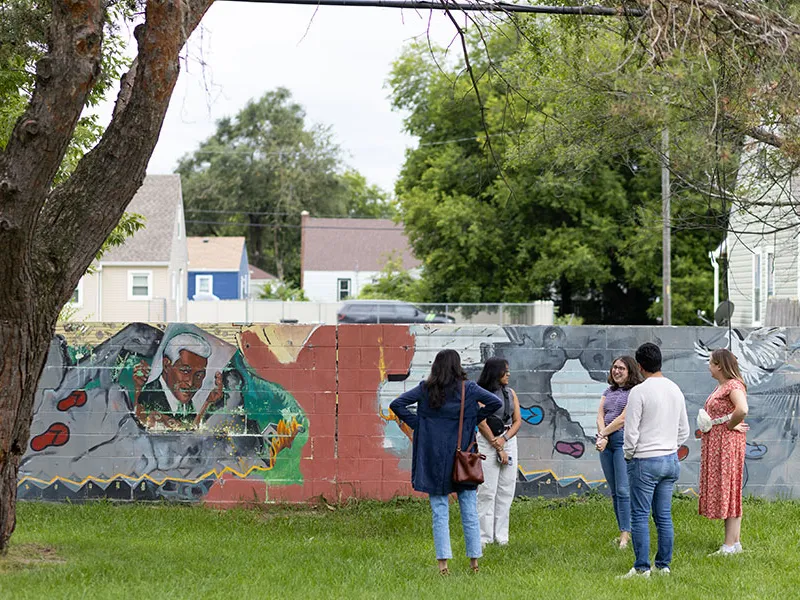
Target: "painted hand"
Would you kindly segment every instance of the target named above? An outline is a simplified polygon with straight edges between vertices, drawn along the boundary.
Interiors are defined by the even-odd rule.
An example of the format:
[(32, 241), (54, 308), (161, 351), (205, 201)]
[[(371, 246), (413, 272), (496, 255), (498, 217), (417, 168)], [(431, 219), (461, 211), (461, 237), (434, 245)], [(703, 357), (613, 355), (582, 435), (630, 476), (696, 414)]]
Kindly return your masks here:
[(135, 391), (140, 392), (146, 383), (150, 373), (150, 365), (142, 360), (133, 367), (132, 377)]

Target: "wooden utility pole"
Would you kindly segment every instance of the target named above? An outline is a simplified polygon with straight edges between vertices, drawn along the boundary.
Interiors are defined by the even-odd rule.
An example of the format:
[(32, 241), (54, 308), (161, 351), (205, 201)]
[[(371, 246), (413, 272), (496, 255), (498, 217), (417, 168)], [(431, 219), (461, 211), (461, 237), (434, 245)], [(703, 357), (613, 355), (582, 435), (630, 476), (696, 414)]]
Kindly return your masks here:
[(662, 174), (661, 178), (662, 198), (662, 299), (663, 314), (662, 324), (666, 326), (671, 325), (671, 226), (669, 156), (669, 133), (666, 126), (662, 131)]

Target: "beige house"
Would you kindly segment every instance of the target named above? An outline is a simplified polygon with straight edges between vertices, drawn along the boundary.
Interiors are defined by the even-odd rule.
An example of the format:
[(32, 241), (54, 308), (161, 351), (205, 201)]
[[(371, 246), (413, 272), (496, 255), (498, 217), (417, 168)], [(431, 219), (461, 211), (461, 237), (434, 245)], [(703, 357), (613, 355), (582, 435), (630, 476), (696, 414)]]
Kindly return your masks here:
[(142, 214), (145, 219), (145, 227), (126, 240), (125, 244), (107, 252), (100, 261), (94, 264), (94, 272), (88, 273), (82, 278), (73, 296), (71, 305), (74, 310), (73, 320), (84, 320), (114, 322), (157, 322), (186, 321), (188, 257), (180, 175), (148, 175), (128, 207), (126, 212)]

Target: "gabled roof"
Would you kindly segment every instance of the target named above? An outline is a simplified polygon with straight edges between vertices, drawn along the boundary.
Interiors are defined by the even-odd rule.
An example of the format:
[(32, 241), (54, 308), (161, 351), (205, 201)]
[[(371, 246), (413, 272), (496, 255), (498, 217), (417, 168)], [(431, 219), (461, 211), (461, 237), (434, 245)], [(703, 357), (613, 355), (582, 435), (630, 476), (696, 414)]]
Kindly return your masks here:
[(249, 266), (250, 281), (271, 280), (276, 280), (277, 277), (261, 269), (254, 265), (250, 264)]
[(108, 250), (99, 263), (122, 262), (138, 263), (159, 262), (169, 262), (178, 215), (182, 213), (182, 203), (181, 181), (179, 175), (147, 175), (125, 212), (141, 214), (145, 217), (145, 227), (126, 240), (123, 245)]
[(245, 236), (227, 236), (225, 237), (187, 237), (189, 271), (213, 270), (239, 272), (245, 247)]
[(389, 219), (319, 218), (303, 217), (303, 246), (301, 266), (304, 271), (379, 271), (383, 269), (387, 261), (393, 254), (402, 257), (403, 269), (408, 270), (417, 267), (422, 263), (413, 256), (401, 224), (396, 224)]

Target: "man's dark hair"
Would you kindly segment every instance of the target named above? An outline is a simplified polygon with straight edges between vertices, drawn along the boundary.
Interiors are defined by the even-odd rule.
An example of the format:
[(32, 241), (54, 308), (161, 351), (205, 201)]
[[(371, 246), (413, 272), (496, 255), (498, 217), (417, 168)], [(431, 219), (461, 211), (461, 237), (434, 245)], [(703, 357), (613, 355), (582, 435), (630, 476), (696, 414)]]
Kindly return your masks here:
[(662, 367), (662, 356), (660, 348), (656, 345), (648, 342), (643, 344), (636, 350), (635, 357), (636, 361), (644, 371), (651, 373), (655, 373), (660, 371)]

